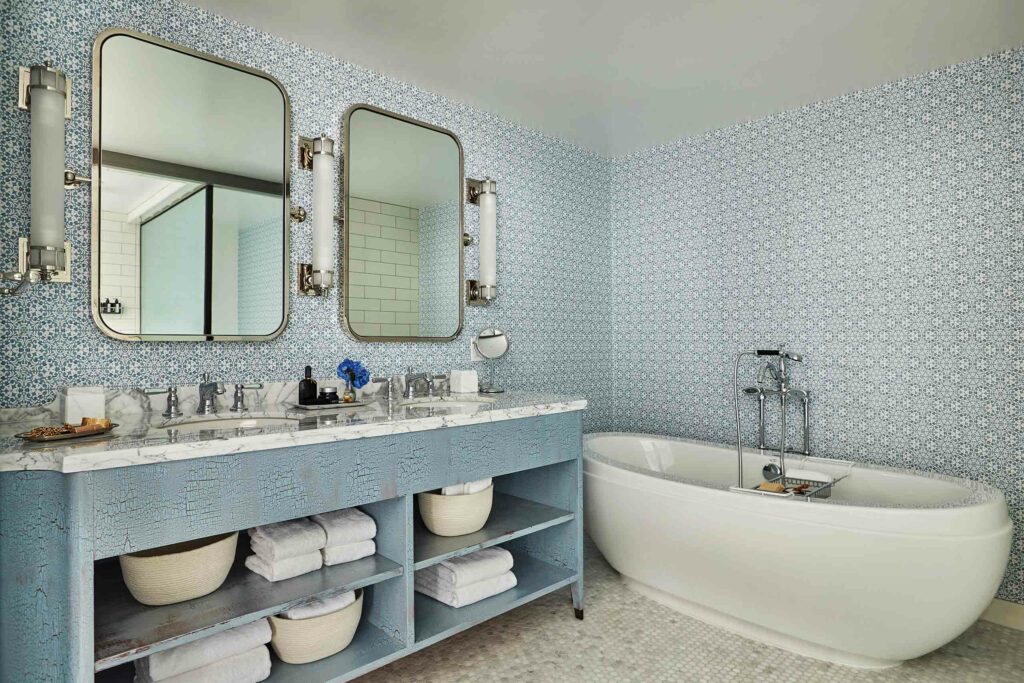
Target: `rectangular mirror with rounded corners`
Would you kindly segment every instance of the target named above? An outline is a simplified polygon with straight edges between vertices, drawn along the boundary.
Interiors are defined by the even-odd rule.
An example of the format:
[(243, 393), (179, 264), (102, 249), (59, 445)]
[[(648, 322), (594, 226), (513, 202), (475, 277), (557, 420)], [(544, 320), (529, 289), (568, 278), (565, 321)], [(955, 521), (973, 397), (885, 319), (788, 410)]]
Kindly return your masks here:
[(344, 116), (344, 197), (342, 318), (351, 336), (362, 341), (447, 341), (457, 337), (463, 325), (463, 150), (457, 137), (450, 131), (364, 104), (352, 105)]
[(96, 37), (93, 60), (92, 309), (95, 322), (107, 336), (134, 341), (243, 341), (275, 338), (286, 328), (288, 313), (290, 114), (288, 97), (281, 83), (267, 74), (130, 30), (110, 29)]

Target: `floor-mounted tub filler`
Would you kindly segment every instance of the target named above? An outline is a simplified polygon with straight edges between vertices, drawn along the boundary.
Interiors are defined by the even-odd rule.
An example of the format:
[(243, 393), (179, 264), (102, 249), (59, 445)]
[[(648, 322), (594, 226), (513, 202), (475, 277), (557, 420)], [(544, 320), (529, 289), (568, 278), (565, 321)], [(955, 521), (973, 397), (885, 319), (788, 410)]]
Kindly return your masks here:
[[(978, 618), (993, 599), (1007, 565), (1012, 529), (1003, 494), (992, 487), (964, 479), (850, 462), (788, 455), (789, 465), (843, 479), (827, 499), (748, 495), (729, 490), (737, 481), (736, 447), (631, 433), (594, 433), (584, 438), (585, 526), (600, 550), (631, 587), (673, 608), (751, 638), (820, 659), (857, 667), (884, 668), (929, 652), (953, 640)], [(763, 480), (762, 469), (778, 458), (756, 449), (743, 452), (744, 477), (748, 485)]]

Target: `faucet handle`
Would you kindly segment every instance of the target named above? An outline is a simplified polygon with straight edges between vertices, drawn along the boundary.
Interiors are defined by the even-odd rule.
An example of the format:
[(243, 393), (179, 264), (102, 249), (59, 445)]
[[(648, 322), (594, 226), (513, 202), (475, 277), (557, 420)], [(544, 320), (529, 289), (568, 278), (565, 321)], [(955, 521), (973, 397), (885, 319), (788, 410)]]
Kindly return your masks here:
[(143, 393), (147, 395), (154, 395), (167, 394), (166, 410), (162, 413), (163, 417), (170, 419), (173, 418), (181, 417), (183, 414), (179, 406), (179, 401), (177, 391), (177, 387), (171, 386), (164, 390), (152, 389), (142, 389)]

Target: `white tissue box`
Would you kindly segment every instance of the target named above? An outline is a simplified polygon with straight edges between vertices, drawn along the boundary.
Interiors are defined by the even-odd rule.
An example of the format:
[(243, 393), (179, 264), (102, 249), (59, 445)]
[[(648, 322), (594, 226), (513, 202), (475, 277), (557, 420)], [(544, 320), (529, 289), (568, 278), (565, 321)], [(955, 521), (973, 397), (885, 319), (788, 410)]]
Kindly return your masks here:
[(80, 424), (83, 417), (98, 418), (105, 418), (105, 392), (103, 386), (88, 386), (84, 387), (68, 387), (61, 393), (61, 411), (64, 423), (73, 424)]
[(478, 373), (474, 370), (452, 370), (450, 374), (450, 393), (479, 393), (479, 384)]

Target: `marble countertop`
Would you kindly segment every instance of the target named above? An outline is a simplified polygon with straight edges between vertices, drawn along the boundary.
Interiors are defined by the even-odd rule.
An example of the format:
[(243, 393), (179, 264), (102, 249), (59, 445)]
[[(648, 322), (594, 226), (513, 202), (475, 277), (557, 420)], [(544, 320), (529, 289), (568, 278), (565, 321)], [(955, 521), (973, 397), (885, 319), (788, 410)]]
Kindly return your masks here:
[[(264, 402), (247, 412), (230, 412), (223, 408), (217, 415), (164, 419), (159, 411), (114, 413), (107, 415), (119, 426), (107, 435), (47, 443), (31, 443), (13, 436), (34, 427), (54, 423), (52, 413), (20, 414), (18, 421), (0, 422), (0, 471), (40, 470), (73, 473), (348, 440), (524, 418), (586, 409), (585, 398), (543, 393), (511, 392), (492, 396), (475, 395), (446, 397), (409, 405), (400, 402), (368, 401), (365, 405), (310, 411), (297, 409), (286, 403)], [(239, 420), (256, 420), (274, 417), (276, 423), (249, 427)], [(215, 424), (227, 421), (227, 428)]]

